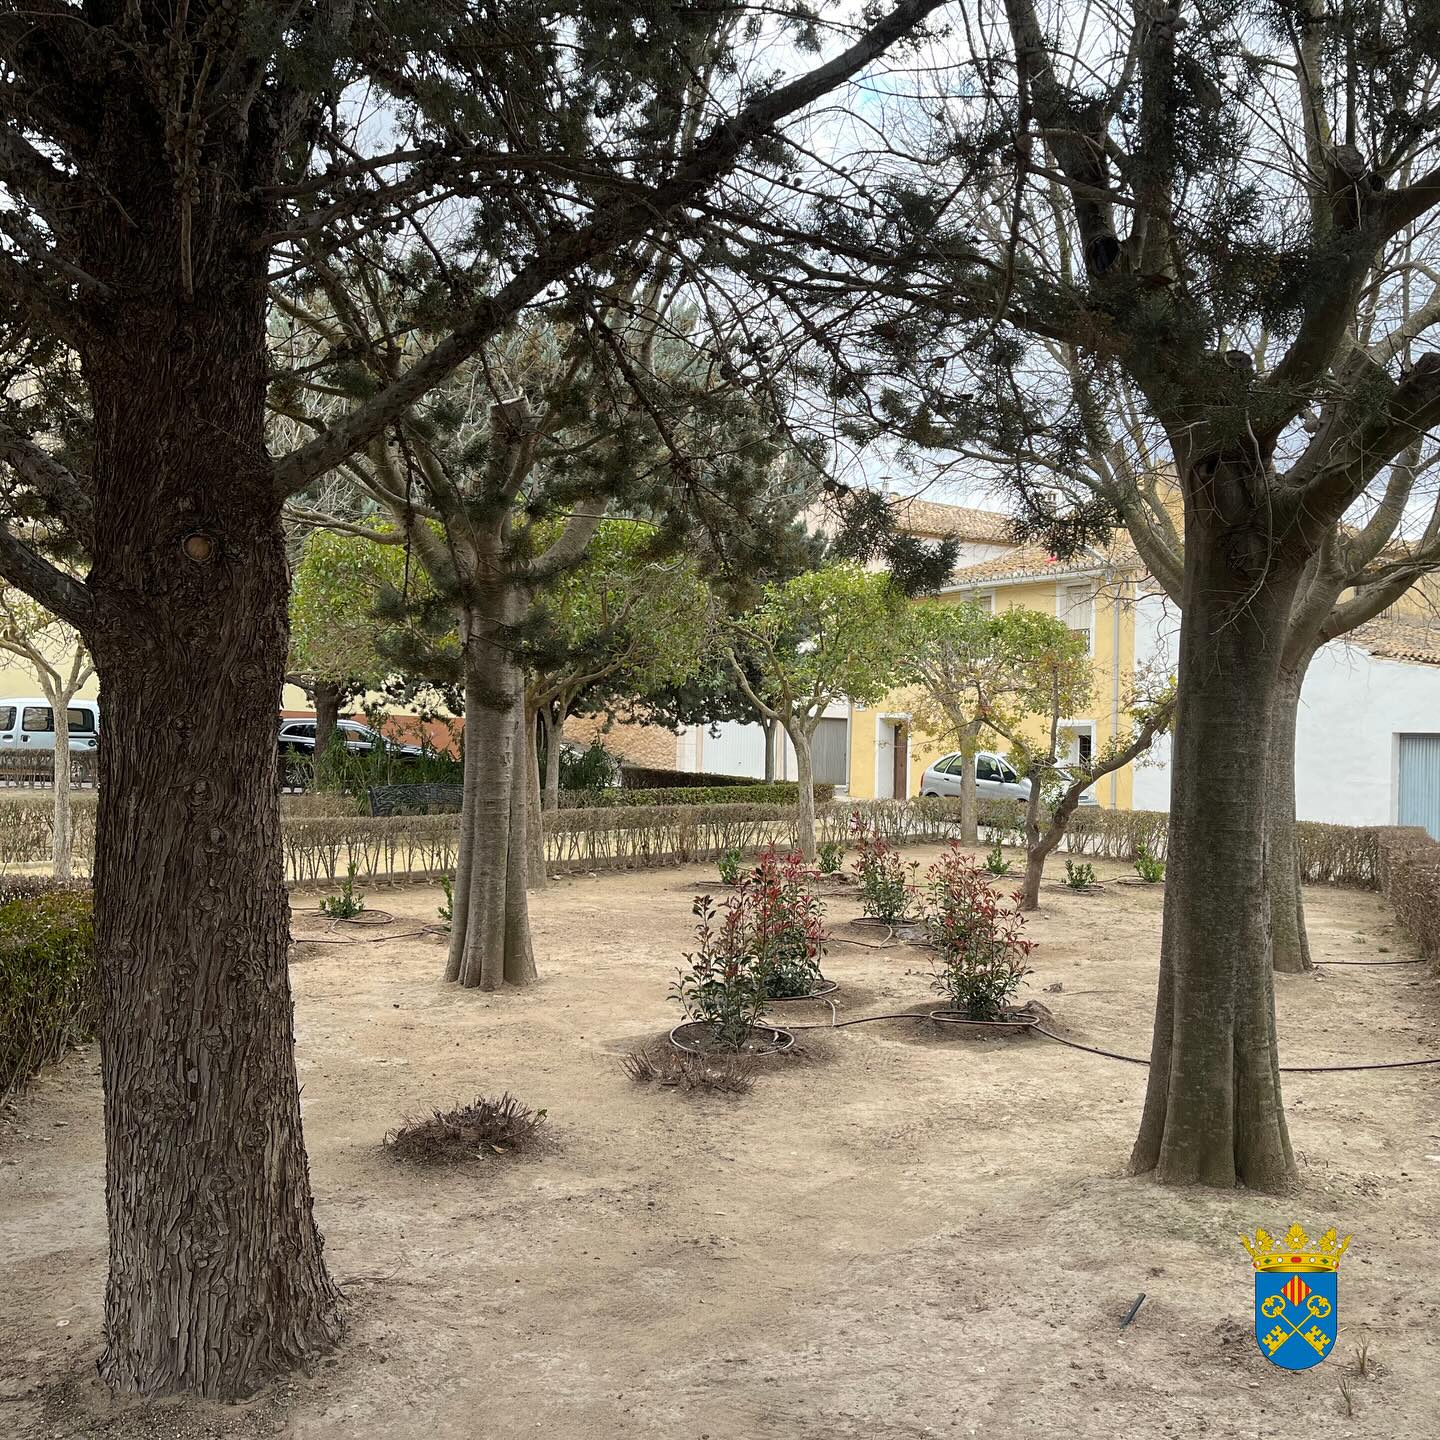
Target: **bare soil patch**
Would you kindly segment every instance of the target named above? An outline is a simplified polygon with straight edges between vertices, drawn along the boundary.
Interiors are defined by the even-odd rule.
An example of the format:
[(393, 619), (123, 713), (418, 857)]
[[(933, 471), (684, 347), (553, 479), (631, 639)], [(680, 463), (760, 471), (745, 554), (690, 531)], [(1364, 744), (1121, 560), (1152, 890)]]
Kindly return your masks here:
[[(1302, 1184), (1293, 1197), (1168, 1190), (1123, 1175), (1139, 1116), (1146, 1072), (1033, 1037), (971, 1043), (906, 1020), (797, 1032), (797, 1056), (761, 1061), (748, 1095), (633, 1082), (622, 1060), (678, 1023), (666, 989), (694, 928), (686, 891), (714, 885), (696, 868), (561, 880), (534, 899), (539, 985), (521, 994), (464, 993), (439, 982), (444, 953), (430, 936), (305, 946), (292, 968), (305, 1125), (327, 1258), (351, 1300), (344, 1348), (247, 1407), (116, 1404), (94, 1381), (105, 1270), (102, 1107), (93, 1048), (48, 1071), (0, 1125), (0, 1433), (21, 1440), (234, 1437), (615, 1440), (916, 1440), (920, 1437), (1357, 1437), (1374, 1440), (1440, 1434), (1440, 1305), (1430, 1273), (1440, 1206), (1440, 1073), (1433, 1069), (1284, 1077)], [(1276, 977), (1284, 1064), (1334, 1064), (1440, 1054), (1440, 988), (1426, 966), (1325, 968), (1325, 961), (1412, 957), (1378, 896), (1314, 888), (1306, 896), (1319, 977)], [(1069, 1037), (1134, 1055), (1148, 1053), (1162, 894), (1124, 886), (1102, 901), (1046, 890), (1024, 1001), (1042, 998)], [(1252, 1335), (1252, 1275), (1239, 1233), (1290, 1224), (1355, 1234), (1342, 1268), (1338, 1351), (1315, 1370), (1289, 1375), (1262, 1359)], [(561, 1145), (523, 1163), (419, 1170), (391, 1163), (379, 1142), (400, 1117), (507, 1090), (548, 1111)], [(937, 1007), (924, 951), (836, 946), (825, 961), (841, 1016)], [(378, 894), (404, 931), (433, 922), (440, 891), (417, 886)], [(775, 1023), (830, 1020), (819, 1006), (784, 1006)], [(832, 924), (859, 913), (853, 892), (828, 895)], [(1356, 1376), (1354, 1349), (1368, 1341), (1368, 1375)], [(1142, 1291), (1148, 1297), (1128, 1330), (1119, 1324)], [(1095, 862), (1104, 881), (1127, 868)]]

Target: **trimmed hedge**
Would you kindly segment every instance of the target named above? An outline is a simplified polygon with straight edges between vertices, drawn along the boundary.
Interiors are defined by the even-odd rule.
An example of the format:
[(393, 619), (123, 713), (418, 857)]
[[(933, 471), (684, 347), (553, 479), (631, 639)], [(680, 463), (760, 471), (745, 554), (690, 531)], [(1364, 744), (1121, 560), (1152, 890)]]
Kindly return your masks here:
[(1386, 827), (1376, 833), (1377, 876), (1380, 889), (1394, 908), (1398, 922), (1416, 942), (1423, 956), (1433, 962), (1440, 962), (1440, 844), (1419, 827)]
[(659, 789), (705, 787), (748, 787), (756, 784), (755, 778), (704, 772), (692, 772), (660, 767), (634, 766), (621, 762), (621, 787), (627, 789)]
[[(45, 791), (0, 793), (0, 870), (23, 864), (50, 862), (53, 854), (54, 813), (53, 795)], [(72, 793), (70, 797), (72, 852), (76, 866), (86, 865), (93, 854), (97, 795), (93, 792)]]
[[(736, 844), (741, 849), (793, 838), (795, 781), (758, 784), (562, 793), (560, 810), (545, 815), (547, 859), (556, 868), (585, 868), (682, 863), (682, 858), (711, 859)], [(350, 857), (365, 878), (453, 868), (459, 818), (452, 814), (374, 817), (358, 813), (357, 801), (343, 794), (323, 792), (281, 798), (287, 877), (296, 884), (329, 881), (343, 875)], [(959, 798), (864, 801), (832, 800), (833, 786), (816, 785), (818, 838), (845, 841), (852, 813), (866, 814), (880, 837), (899, 844), (943, 842), (958, 832)], [(1305, 882), (1380, 889), (1380, 835), (1393, 833), (1389, 827), (1358, 827), (1300, 821), (1296, 831)], [(1169, 820), (1165, 813), (1085, 807), (1074, 815), (1065, 846), (1069, 852), (1131, 864), (1141, 849), (1164, 860)], [(49, 795), (0, 795), (0, 870), (50, 860), (53, 810)], [(984, 843), (1023, 844), (1023, 806), (1019, 801), (980, 801), (977, 811)], [(76, 867), (83, 870), (93, 855), (96, 796), (72, 795), (72, 821)], [(757, 824), (766, 827), (759, 839), (734, 841), (725, 812), (736, 812), (736, 833), (747, 837)], [(680, 825), (676, 811), (698, 811), (702, 817)], [(602, 838), (613, 831), (624, 831), (620, 840)]]
[(60, 1057), (69, 1046), (93, 1037), (99, 1016), (99, 987), (94, 945), (92, 899), (87, 890), (73, 886), (60, 887), (28, 876), (24, 886), (7, 879), (4, 889), (9, 896), (0, 907), (0, 1100), (18, 1091), (41, 1065)]
[[(792, 780), (766, 783), (755, 782), (720, 786), (708, 785), (647, 789), (608, 788), (588, 791), (561, 791), (559, 797), (559, 809), (596, 809), (613, 807), (740, 804), (774, 805), (795, 803), (798, 795), (798, 783)], [(812, 788), (818, 806), (833, 800), (835, 785), (827, 783), (815, 783)]]

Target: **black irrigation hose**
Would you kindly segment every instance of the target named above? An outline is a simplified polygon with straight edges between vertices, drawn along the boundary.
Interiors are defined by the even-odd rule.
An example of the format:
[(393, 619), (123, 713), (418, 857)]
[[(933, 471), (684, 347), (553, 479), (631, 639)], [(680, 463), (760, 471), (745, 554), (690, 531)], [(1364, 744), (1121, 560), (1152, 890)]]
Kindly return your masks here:
[(438, 927), (427, 926), (422, 929), (383, 936), (356, 936), (345, 938), (329, 936), (290, 936), (290, 944), (312, 944), (349, 945), (359, 943), (379, 943), (433, 933), (441, 933)]
[(1354, 961), (1338, 960), (1314, 962), (1317, 969), (1329, 965), (1385, 966), (1398, 965), (1423, 964), (1427, 962), (1423, 957), (1387, 961)]
[[(1060, 1044), (1088, 1053), (1128, 1063), (1150, 1066), (1150, 1059), (1123, 1054), (1069, 1040), (1046, 1029), (1037, 1022), (995, 1021), (968, 1020), (962, 1023), (977, 1026), (991, 1026), (1015, 1029), (1018, 1024)], [(1345, 1065), (1280, 1067), (1281, 1073), (1332, 1073), (1383, 1070), (1440, 1065), (1440, 1056), (1395, 1062), (1370, 1062)], [(818, 1023), (786, 1025), (789, 1030), (829, 1029), (889, 1019), (919, 1020), (931, 1018), (931, 1011), (916, 1012), (912, 1011), (860, 1017), (827, 1025)]]
[(879, 943), (839, 936), (827, 935), (824, 942), (828, 945), (841, 944), (876, 950), (887, 950), (893, 948), (898, 948), (911, 942), (899, 941), (895, 939), (895, 932), (892, 926), (885, 940)]

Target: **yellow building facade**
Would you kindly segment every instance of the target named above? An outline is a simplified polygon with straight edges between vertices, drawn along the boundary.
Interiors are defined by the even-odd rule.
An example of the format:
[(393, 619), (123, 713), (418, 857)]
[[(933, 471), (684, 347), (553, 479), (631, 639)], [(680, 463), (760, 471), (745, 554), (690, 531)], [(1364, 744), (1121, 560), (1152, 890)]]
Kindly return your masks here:
[[(1120, 547), (1109, 553), (1091, 552), (1062, 563), (1037, 547), (1014, 544), (1002, 516), (962, 507), (912, 501), (905, 528), (925, 539), (955, 538), (960, 542), (961, 561), (936, 603), (975, 602), (995, 613), (1019, 607), (1058, 617), (1088, 638), (1094, 682), (1091, 700), (1082, 713), (1065, 716), (1061, 729), (1067, 757), (1076, 762), (1101, 752), (1117, 734), (1130, 731), (1127, 706), (1136, 666), (1135, 600), (1145, 576), (1132, 551)], [(955, 738), (922, 734), (913, 724), (909, 694), (897, 689), (876, 706), (850, 706), (848, 795), (861, 800), (919, 795), (924, 771), (943, 755), (957, 749)], [(1095, 796), (1102, 805), (1129, 809), (1133, 793), (1132, 767), (1127, 766), (1098, 782)], [(1004, 753), (1008, 747), (1002, 737), (990, 735), (981, 739), (981, 747)], [(1043, 737), (1042, 720), (1034, 716), (1026, 723), (1038, 741)]]

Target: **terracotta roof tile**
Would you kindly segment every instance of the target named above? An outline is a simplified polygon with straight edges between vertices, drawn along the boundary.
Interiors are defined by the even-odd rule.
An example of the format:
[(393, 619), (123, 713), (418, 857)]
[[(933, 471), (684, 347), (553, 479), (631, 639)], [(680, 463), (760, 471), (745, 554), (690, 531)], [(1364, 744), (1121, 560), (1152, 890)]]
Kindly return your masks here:
[(1137, 557), (1126, 535), (1119, 533), (1107, 553), (1098, 550), (1083, 552), (1067, 561), (1058, 561), (1041, 546), (1020, 546), (1003, 555), (954, 571), (950, 583), (956, 587), (991, 582), (1080, 574), (1109, 566), (1130, 570), (1138, 567)]
[(1422, 664), (1440, 665), (1440, 620), (1420, 617), (1381, 615), (1342, 638), (1377, 657)]
[(1011, 544), (1011, 517), (1002, 513), (970, 507), (945, 504), (916, 497), (901, 497), (894, 501), (897, 517), (906, 530), (916, 534), (941, 536), (966, 541)]

